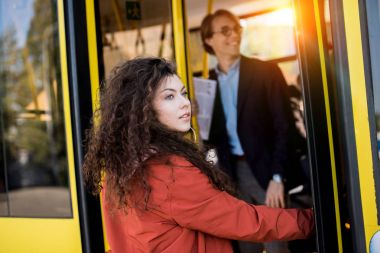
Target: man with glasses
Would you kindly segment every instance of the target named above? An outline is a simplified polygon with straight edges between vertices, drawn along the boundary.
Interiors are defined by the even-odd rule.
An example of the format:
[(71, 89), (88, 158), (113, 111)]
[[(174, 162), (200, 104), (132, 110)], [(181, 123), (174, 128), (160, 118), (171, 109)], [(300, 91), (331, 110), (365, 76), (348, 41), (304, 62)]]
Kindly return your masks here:
[[(216, 56), (218, 63), (217, 67), (210, 71), (210, 79), (216, 80), (218, 84), (218, 90), (215, 102), (209, 142), (217, 148), (220, 165), (236, 177), (241, 197), (245, 201), (256, 204), (263, 204), (273, 207), (285, 207), (285, 193), (284, 178), (285, 168), (288, 162), (288, 141), (291, 113), (289, 100), (286, 94), (287, 85), (279, 68), (274, 64), (255, 59), (248, 58), (240, 55), (240, 46), (242, 29), (238, 18), (227, 10), (219, 10), (212, 14), (207, 15), (203, 20), (201, 26), (201, 36), (204, 47), (207, 52)], [(279, 253), (288, 252), (287, 242), (273, 242), (264, 244), (267, 253)], [(239, 242), (240, 252), (262, 252), (262, 246)]]

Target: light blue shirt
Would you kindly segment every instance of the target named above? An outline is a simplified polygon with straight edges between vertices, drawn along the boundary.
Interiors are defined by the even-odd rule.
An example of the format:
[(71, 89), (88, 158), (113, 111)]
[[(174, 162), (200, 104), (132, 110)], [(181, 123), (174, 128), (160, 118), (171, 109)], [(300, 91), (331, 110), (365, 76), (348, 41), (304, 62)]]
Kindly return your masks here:
[(225, 116), (226, 120), (226, 125), (230, 144), (231, 148), (231, 153), (235, 155), (244, 155), (244, 152), (241, 146), (237, 131), (237, 108), (238, 88), (239, 76), (240, 62), (240, 58), (232, 65), (227, 73), (222, 72), (217, 66), (216, 70), (221, 94), (221, 98)]

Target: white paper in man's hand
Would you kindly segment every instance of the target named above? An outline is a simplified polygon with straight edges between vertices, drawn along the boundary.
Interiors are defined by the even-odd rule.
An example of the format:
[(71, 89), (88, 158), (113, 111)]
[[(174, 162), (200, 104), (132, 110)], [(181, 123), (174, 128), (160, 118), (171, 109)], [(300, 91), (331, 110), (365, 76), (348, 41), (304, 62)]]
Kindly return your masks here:
[(193, 81), (195, 94), (198, 105), (198, 109), (199, 111), (197, 117), (199, 127), (200, 131), (200, 135), (203, 140), (208, 140), (210, 131), (212, 116), (216, 91), (216, 81), (207, 79), (199, 78), (194, 77)]

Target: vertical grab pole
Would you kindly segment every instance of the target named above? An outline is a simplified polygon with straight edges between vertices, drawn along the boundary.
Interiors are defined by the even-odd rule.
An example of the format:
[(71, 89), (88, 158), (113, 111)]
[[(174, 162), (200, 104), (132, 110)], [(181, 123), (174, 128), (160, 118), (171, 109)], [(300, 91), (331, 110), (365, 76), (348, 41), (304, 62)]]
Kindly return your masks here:
[[(209, 74), (208, 61), (208, 55), (206, 51), (204, 51), (203, 54), (202, 63), (203, 61), (203, 66), (202, 77), (204, 78), (208, 78)], [(212, 12), (213, 0), (208, 0), (207, 13), (208, 14), (210, 14)]]

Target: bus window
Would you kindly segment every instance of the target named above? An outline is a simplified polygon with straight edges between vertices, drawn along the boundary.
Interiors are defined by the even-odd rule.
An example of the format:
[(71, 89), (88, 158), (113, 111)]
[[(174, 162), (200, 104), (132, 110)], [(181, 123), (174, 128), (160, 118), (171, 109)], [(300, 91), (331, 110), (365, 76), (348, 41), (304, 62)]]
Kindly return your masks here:
[(376, 1), (366, 1), (367, 13), (367, 18), (370, 52), (370, 57), (372, 72), (371, 70), (372, 78), (372, 85), (374, 104), (374, 108), (376, 127), (376, 138), (378, 154), (380, 160), (380, 72), (378, 71), (380, 64), (380, 4), (380, 0)]
[[(367, 20), (366, 20), (368, 32), (369, 55), (370, 69), (367, 70), (367, 76), (370, 72), (372, 88), (367, 86), (367, 89), (372, 92), (373, 100), (373, 105), (369, 105), (369, 117), (374, 117), (370, 119), (373, 120), (375, 130), (370, 132), (376, 136), (371, 136), (375, 144), (375, 150), (377, 153), (374, 157), (374, 175), (376, 191), (377, 213), (377, 224), (380, 224), (380, 200), (379, 196), (380, 192), (380, 71), (379, 73), (380, 62), (380, 0), (376, 1), (366, 1), (366, 6)], [(377, 234), (377, 240), (379, 237)]]
[(110, 1), (98, 1), (98, 7), (100, 15), (101, 37), (103, 56), (104, 72), (107, 76), (111, 69), (121, 61), (131, 59), (138, 56), (156, 56), (163, 57), (170, 60), (174, 59), (171, 18), (170, 0), (166, 0), (154, 1), (156, 0), (140, 1), (126, 1), (112, 0)]
[[(255, 57), (264, 60), (270, 60), (277, 63), (283, 72), (288, 84), (297, 84), (297, 78), (299, 74), (299, 68), (296, 53), (296, 48), (294, 30), (294, 16), (292, 8), (279, 6), (278, 8), (268, 9), (257, 14), (245, 15), (241, 16), (241, 22), (244, 28), (245, 27), (241, 45), (241, 50), (242, 54), (251, 57)], [(267, 42), (271, 40), (271, 44)]]
[(1, 144), (0, 208), (0, 216), (35, 217), (72, 217), (68, 179), (68, 167), (66, 149), (65, 124), (63, 108), (57, 17), (57, 6), (56, 1), (34, 0), (36, 1), (1, 1), (0, 6), (0, 81), (1, 85), (0, 100)]

